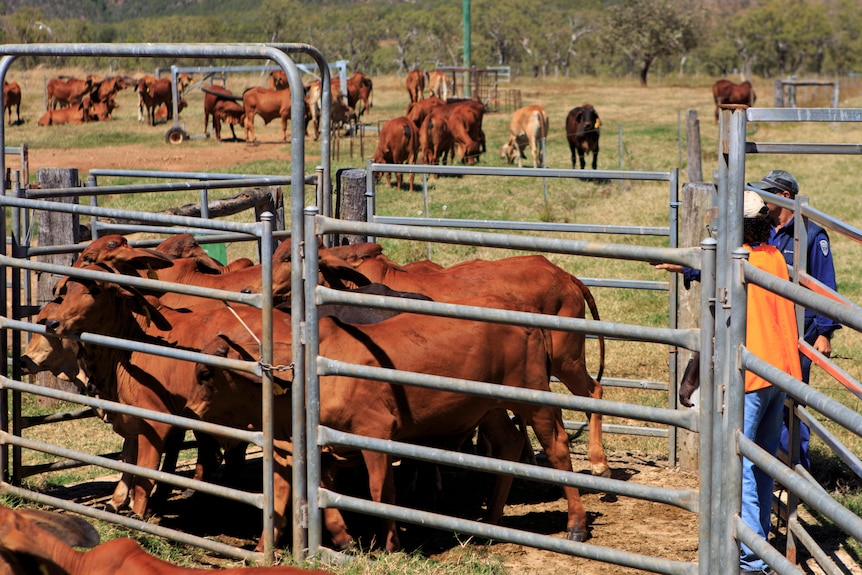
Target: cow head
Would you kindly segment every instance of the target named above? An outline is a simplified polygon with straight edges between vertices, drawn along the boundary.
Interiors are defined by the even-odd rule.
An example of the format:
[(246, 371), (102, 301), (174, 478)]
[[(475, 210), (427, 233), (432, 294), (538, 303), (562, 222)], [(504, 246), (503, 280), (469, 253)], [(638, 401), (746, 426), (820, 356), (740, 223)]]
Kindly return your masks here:
[(161, 269), (174, 265), (171, 259), (155, 251), (131, 246), (125, 237), (118, 234), (114, 234), (95, 239), (79, 255), (73, 266), (82, 267), (93, 264), (104, 264), (123, 274), (128, 270), (135, 270), (140, 271)]
[[(78, 360), (79, 344), (75, 341), (63, 338), (51, 337), (40, 334), (34, 332), (21, 358), (22, 373), (32, 375), (42, 371), (50, 371), (54, 376), (75, 383), (82, 391), (86, 388), (88, 380), (86, 375), (80, 368)], [(52, 315), (57, 304), (49, 301), (42, 309), (36, 319), (36, 323), (44, 325), (47, 318)]]

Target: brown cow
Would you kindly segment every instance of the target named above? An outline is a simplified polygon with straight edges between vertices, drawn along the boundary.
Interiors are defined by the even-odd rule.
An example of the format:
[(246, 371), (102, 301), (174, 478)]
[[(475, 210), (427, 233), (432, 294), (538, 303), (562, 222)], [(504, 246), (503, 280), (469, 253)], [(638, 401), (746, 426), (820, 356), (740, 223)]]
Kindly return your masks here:
[(291, 93), (289, 88), (278, 90), (272, 90), (260, 87), (254, 87), (246, 90), (242, 95), (245, 117), (244, 122), (246, 142), (257, 142), (257, 138), (254, 132), (254, 115), (260, 115), (265, 125), (275, 118), (281, 118), (282, 141), (288, 142), (287, 131), (287, 123), (291, 116)]
[(63, 108), (47, 110), (38, 121), (36, 125), (43, 126), (48, 126), (66, 124), (81, 124), (87, 122), (90, 118), (87, 110), (83, 102), (79, 102), (78, 104)]
[[(116, 101), (116, 96), (119, 91), (126, 88), (127, 84), (125, 80), (122, 76), (115, 76), (113, 77), (96, 81), (91, 79), (91, 87), (88, 93), (92, 106), (99, 109), (98, 115), (100, 120), (110, 119), (112, 111), (120, 106)], [(107, 116), (102, 117), (102, 109)], [(105, 106), (98, 106), (103, 103)]]
[(208, 133), (209, 117), (213, 116), (213, 129), (216, 140), (221, 140), (221, 122), (227, 122), (230, 127), (233, 141), (237, 139), (233, 126), (243, 123), (245, 110), (243, 106), (239, 104), (241, 97), (237, 97), (227, 88), (217, 85), (211, 85), (200, 89), (205, 93), (204, 100), (204, 133)]
[(420, 156), (423, 162), (427, 164), (437, 165), (441, 161), (445, 164), (453, 144), (453, 140), (446, 115), (442, 110), (432, 110), (425, 118), (421, 125), (419, 134), (420, 146)]
[(449, 98), (450, 81), (446, 72), (439, 71), (428, 72), (429, 88), (430, 95), (441, 98), (444, 102)]
[[(176, 566), (149, 554), (143, 550), (138, 542), (128, 538), (117, 538), (99, 545), (100, 535), (88, 522), (76, 516), (39, 510), (16, 509), (0, 506), (0, 571), (5, 575), (28, 575), (37, 573), (47, 575), (112, 575), (121, 573), (125, 575), (194, 575), (214, 571)], [(323, 571), (314, 571), (286, 566), (272, 567), (246, 567), (223, 569), (217, 572), (223, 575), (328, 575)], [(72, 547), (95, 548), (84, 552), (76, 550)]]
[(12, 126), (12, 112), (14, 106), (16, 115), (16, 123), (21, 123), (20, 114), (21, 92), (20, 84), (13, 82), (8, 82), (4, 80), (4, 106), (5, 110), (8, 114), (8, 124)]
[[(432, 96), (419, 102), (411, 102), (407, 107), (406, 113), (405, 115), (418, 126), (420, 126), (430, 111), (438, 106), (442, 106), (446, 103), (441, 99), (435, 96)], [(446, 115), (448, 116), (448, 111)]]
[(139, 97), (139, 102), (146, 110), (146, 116), (150, 125), (155, 125), (156, 121), (156, 111), (163, 105), (166, 107), (165, 120), (171, 120), (173, 116), (173, 101), (171, 80), (167, 78), (158, 78), (151, 81), (147, 78), (143, 78), (138, 81), (136, 87)]
[[(331, 88), (330, 121), (331, 129), (338, 129), (346, 125), (356, 122), (356, 115), (353, 109), (346, 104), (338, 87), (333, 84)], [(305, 104), (311, 118), (310, 122), (315, 142), (320, 138), (320, 124), (322, 112), (322, 83), (319, 79), (309, 85), (306, 90)]]
[[(436, 301), (449, 302), (463, 294), (480, 295), (502, 295), (510, 301), (528, 305), (546, 314), (574, 318), (584, 318), (587, 305), (594, 320), (600, 320), (591, 291), (577, 278), (539, 255), (511, 257), (496, 261), (474, 260), (441, 270), (424, 273), (391, 265), (391, 261), (374, 248), (358, 244), (321, 250), (321, 254), (326, 253), (325, 262), (343, 261), (372, 282), (386, 285), (393, 289), (426, 294)], [(604, 338), (599, 336), (600, 360), (595, 380), (587, 372), (585, 354), (585, 335), (576, 333), (553, 331), (552, 374), (559, 378), (573, 394), (601, 399), (602, 395), (601, 379), (604, 369)], [(609, 471), (602, 444), (601, 414), (592, 413), (590, 417), (589, 455), (592, 471), (595, 475), (608, 475)]]
[(743, 105), (751, 107), (755, 104), (756, 96), (753, 86), (749, 81), (745, 81), (739, 84), (735, 84), (727, 79), (720, 79), (714, 83), (712, 90), (716, 107), (715, 112), (716, 122), (718, 122), (720, 106), (728, 104), (733, 105)]
[(281, 69), (271, 70), (268, 81), (268, 88), (271, 90), (281, 90), (289, 87), (289, 83), (285, 72)]
[[(395, 164), (414, 163), (418, 152), (419, 136), (418, 129), (414, 123), (404, 116), (387, 121), (381, 128), (378, 143), (373, 158), (374, 163), (386, 163)], [(396, 173), (397, 188), (401, 189), (403, 178), (403, 173)], [(414, 184), (414, 173), (409, 173), (409, 189), (413, 192)], [(391, 173), (387, 172), (387, 184), (391, 186)], [(381, 171), (377, 175), (378, 181), (382, 175)]]
[(451, 107), (447, 104), (444, 109), (449, 108), (448, 124), (453, 140), (452, 157), (456, 150), (462, 163), (475, 164), (483, 150), (484, 134), (482, 130), (483, 113), (473, 106), (469, 105), (465, 102)]
[(573, 170), (579, 166), (575, 163), (579, 160), (580, 169), (585, 169), (585, 153), (592, 153), (592, 169), (597, 170), (597, 158), (599, 151), (599, 141), (601, 121), (594, 107), (590, 104), (584, 104), (569, 111), (566, 121), (566, 136), (569, 144)]
[[(340, 361), (537, 390), (548, 391), (547, 342), (541, 330), (505, 325), (404, 313), (374, 325), (347, 325), (331, 318), (319, 319), (320, 355)], [(502, 409), (511, 409), (532, 425), (554, 469), (568, 471), (572, 469), (567, 440), (559, 409), (407, 386), (381, 385), (377, 382), (346, 376), (333, 376), (320, 379), (320, 424), (343, 431), (377, 438), (456, 446), (481, 423), (498, 456), (515, 461), (520, 454), (519, 434)], [(209, 400), (198, 414), (203, 420), (243, 427), (260, 428), (260, 382), (255, 376), (198, 364), (197, 374)], [(283, 526), (289, 488), (289, 443), (292, 417), (290, 400), (276, 401), (276, 461), (280, 469), (275, 481), (277, 524)], [(369, 488), (373, 501), (394, 503), (395, 497), (390, 455), (371, 451), (361, 451), (369, 476)], [(224, 332), (201, 351), (237, 359), (257, 356), (259, 347), (254, 338), (238, 328), (231, 333)], [(586, 538), (586, 516), (576, 488), (565, 487), (568, 504), (567, 537), (580, 541)], [(512, 478), (500, 475), (488, 508), (489, 521), (499, 521)], [(388, 551), (400, 547), (394, 520), (386, 520), (382, 541)], [(291, 361), (290, 339), (278, 339), (276, 344), (275, 363), (286, 365)], [(485, 307), (513, 307), (500, 297), (481, 297), (458, 302)], [(329, 517), (326, 526), (340, 546), (351, 539), (342, 522), (342, 533)], [(352, 453), (350, 448), (331, 447), (337, 455)], [(463, 357), (464, 361), (450, 361), (453, 356)], [(290, 384), (279, 375), (280, 385)], [(523, 312), (529, 308), (514, 306)]]
[(240, 258), (227, 265), (223, 265), (217, 260), (211, 257), (199, 243), (191, 233), (181, 233), (172, 235), (161, 242), (155, 247), (155, 251), (173, 260), (186, 258), (196, 261), (197, 269), (203, 273), (211, 273), (220, 274), (250, 267), (255, 264), (248, 258)]
[(417, 102), (424, 99), (425, 75), (420, 69), (413, 69), (406, 75), (406, 87), (410, 98), (410, 102)]
[[(356, 111), (357, 121), (362, 115), (370, 110), (372, 106), (372, 100), (373, 84), (372, 79), (357, 71), (351, 77), (347, 79), (347, 105)], [(362, 101), (362, 107), (358, 105)]]
[(90, 89), (92, 82), (90, 78), (83, 80), (75, 78), (53, 78), (47, 82), (46, 88), (47, 94), (47, 109), (50, 110), (66, 107), (75, 104), (80, 103), (82, 98)]
[(501, 149), (500, 157), (507, 159), (509, 164), (513, 163), (516, 155), (518, 159), (518, 167), (522, 168), (522, 159), (525, 158), (524, 149), (530, 145), (534, 168), (543, 165), (545, 157), (544, 143), (547, 136), (549, 123), (547, 113), (541, 105), (533, 105), (520, 108), (514, 112), (510, 124), (510, 137)]

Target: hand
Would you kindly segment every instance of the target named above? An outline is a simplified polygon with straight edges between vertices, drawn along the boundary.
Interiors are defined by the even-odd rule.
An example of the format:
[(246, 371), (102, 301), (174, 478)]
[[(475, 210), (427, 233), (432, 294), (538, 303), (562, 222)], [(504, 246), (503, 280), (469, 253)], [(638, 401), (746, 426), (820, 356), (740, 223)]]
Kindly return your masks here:
[(813, 345), (814, 349), (825, 356), (830, 358), (831, 352), (831, 340), (827, 337), (821, 334), (815, 341)]
[(663, 263), (650, 263), (657, 269), (661, 269), (666, 270), (673, 273), (682, 273), (684, 269), (682, 265), (677, 264)]

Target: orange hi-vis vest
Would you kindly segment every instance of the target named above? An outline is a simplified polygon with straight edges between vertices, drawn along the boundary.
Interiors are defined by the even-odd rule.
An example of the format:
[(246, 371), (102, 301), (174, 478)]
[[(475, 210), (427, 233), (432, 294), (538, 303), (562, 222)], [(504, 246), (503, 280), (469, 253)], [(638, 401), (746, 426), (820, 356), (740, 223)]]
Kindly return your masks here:
[[(797, 379), (801, 379), (801, 371), (798, 347), (798, 335), (794, 303), (757, 285), (750, 284), (747, 290), (748, 299), (746, 329), (746, 348), (759, 358), (784, 371)], [(749, 262), (753, 265), (785, 280), (789, 278), (785, 259), (775, 247), (764, 243), (754, 247), (744, 245), (750, 252)], [(745, 393), (751, 392), (771, 385), (768, 381), (750, 372), (745, 373)]]

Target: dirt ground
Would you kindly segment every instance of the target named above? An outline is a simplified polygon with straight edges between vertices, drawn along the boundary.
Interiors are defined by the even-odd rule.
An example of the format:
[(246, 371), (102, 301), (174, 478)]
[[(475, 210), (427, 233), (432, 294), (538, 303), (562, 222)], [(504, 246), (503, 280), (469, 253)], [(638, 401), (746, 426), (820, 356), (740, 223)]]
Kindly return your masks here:
[[(602, 493), (582, 493), (591, 532), (590, 545), (626, 550), (645, 555), (684, 561), (697, 561), (698, 523), (696, 515), (670, 506)], [(248, 145), (244, 143), (223, 143), (218, 146), (169, 146), (157, 149), (131, 145), (111, 147), (108, 154), (85, 149), (31, 150), (29, 162), (32, 174), (40, 167), (75, 167), (82, 176), (92, 168), (169, 169), (179, 171), (211, 171), (258, 159), (289, 159), (289, 148), (282, 144)], [(231, 509), (229, 504), (207, 505), (193, 499), (169, 504), (160, 523), (206, 536), (217, 537), (232, 544), (252, 547), (259, 534), (260, 522), (254, 511), (241, 506)], [(502, 525), (562, 537), (565, 523), (565, 503), (559, 489), (538, 484), (515, 482)], [(556, 572), (583, 575), (630, 575), (647, 573), (641, 570), (610, 565), (596, 561), (528, 548), (517, 544), (494, 543), (489, 552), (502, 558), (511, 573), (521, 575), (542, 575)], [(631, 453), (608, 453), (614, 478), (649, 485), (696, 490), (698, 483), (696, 475), (667, 467), (666, 463)], [(418, 549), (440, 560), (457, 559), (465, 539), (416, 526), (405, 526), (402, 540), (406, 549)], [(454, 476), (449, 479), (458, 485), (459, 499), (447, 502), (458, 514), (469, 517), (469, 509), (478, 505), (483, 491), (460, 489), (465, 484), (462, 477)], [(106, 478), (104, 482), (89, 483), (85, 493), (66, 494), (98, 505), (113, 489), (113, 478)], [(845, 573), (862, 573), (852, 559), (838, 550), (844, 565), (852, 565)], [(823, 573), (812, 560), (803, 565), (805, 574)], [(574, 469), (587, 474), (589, 464), (575, 456)], [(185, 513), (186, 505), (194, 505), (195, 513)], [(188, 523), (188, 516), (196, 517), (194, 523)]]

